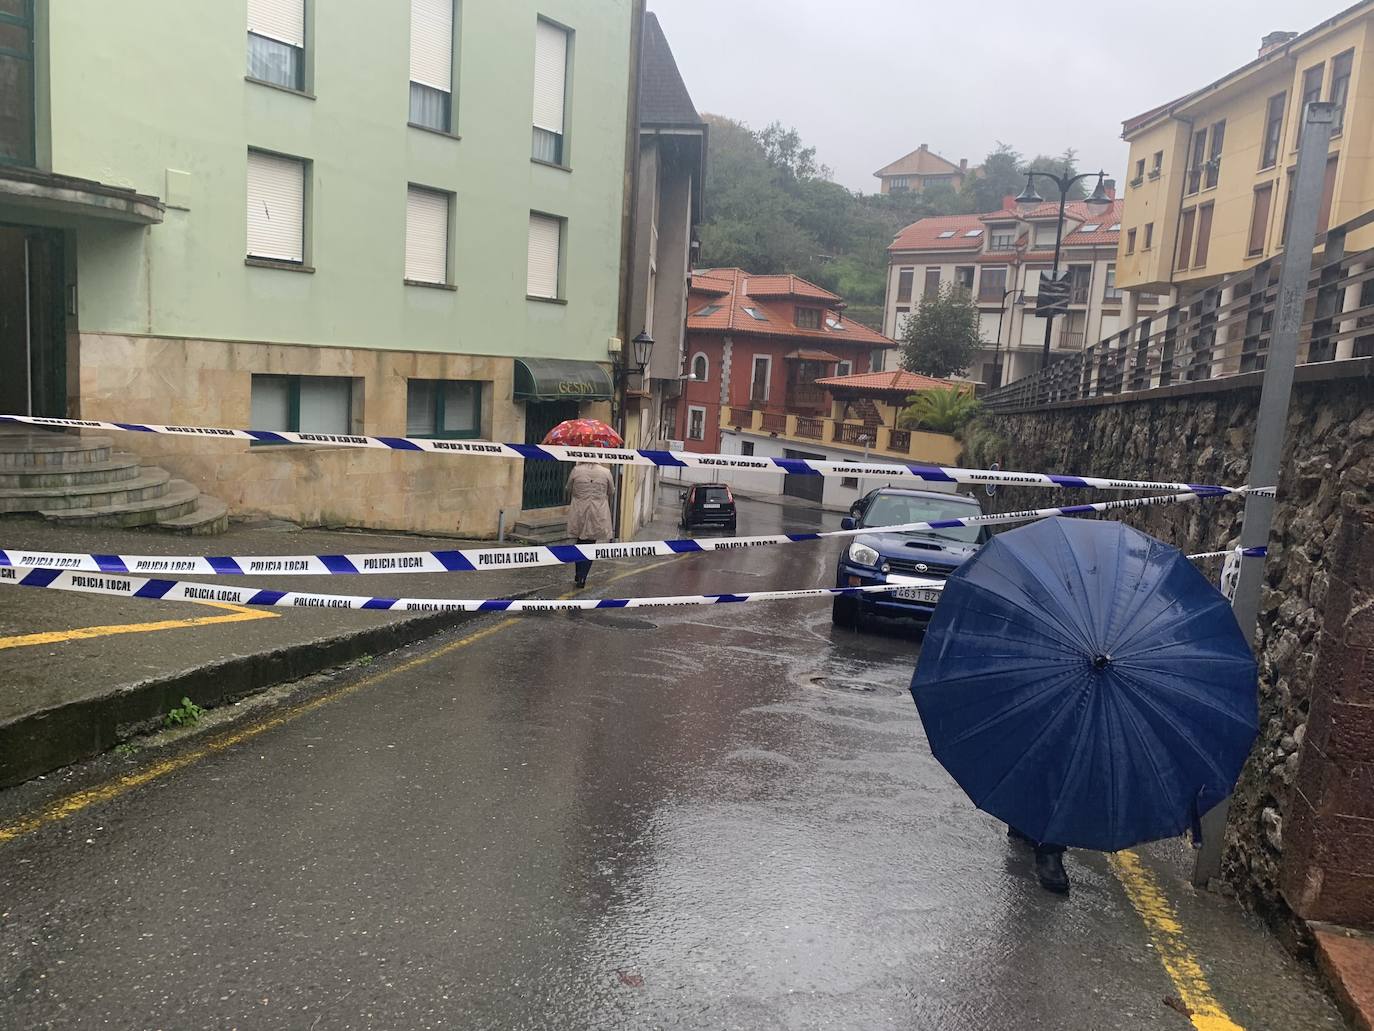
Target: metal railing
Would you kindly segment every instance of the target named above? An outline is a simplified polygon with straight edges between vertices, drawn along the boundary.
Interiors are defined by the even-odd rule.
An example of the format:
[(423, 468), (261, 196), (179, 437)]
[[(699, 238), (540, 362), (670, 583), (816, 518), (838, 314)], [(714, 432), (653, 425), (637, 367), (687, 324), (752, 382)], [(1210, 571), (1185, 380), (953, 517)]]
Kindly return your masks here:
[(834, 423), (832, 440), (839, 443), (844, 443), (859, 446), (869, 446), (874, 443), (877, 432), (862, 424)]
[(785, 413), (763, 412), (761, 427), (764, 431), (772, 433), (785, 433), (787, 426), (787, 417)]
[[(1281, 253), (1156, 312), (1120, 332), (985, 396), (983, 403), (989, 410), (1019, 410), (1223, 379), (1263, 371), (1271, 337)], [(1347, 255), (1345, 242), (1351, 233), (1374, 224), (1373, 210), (1325, 232), (1324, 247), (1314, 258), (1308, 281), (1298, 354), (1299, 365), (1374, 356), (1374, 248)]]
[(799, 416), (797, 420), (796, 429), (796, 436), (817, 440), (823, 440), (825, 419), (817, 417), (811, 417)]
[(888, 450), (896, 451), (902, 453), (906, 453), (910, 451), (911, 445), (911, 431), (903, 429), (891, 429), (889, 437), (889, 443)]

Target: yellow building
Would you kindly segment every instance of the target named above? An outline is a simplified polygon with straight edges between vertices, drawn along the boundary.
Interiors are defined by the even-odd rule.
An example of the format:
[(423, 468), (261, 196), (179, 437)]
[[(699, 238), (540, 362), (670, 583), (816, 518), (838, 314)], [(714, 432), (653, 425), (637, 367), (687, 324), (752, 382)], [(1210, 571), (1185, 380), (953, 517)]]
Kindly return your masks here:
[[(1123, 123), (1123, 137), (1131, 146), (1116, 281), (1132, 295), (1178, 290), (1187, 294), (1249, 267), (1281, 250), (1303, 111), (1308, 102), (1328, 99), (1340, 107), (1330, 148), (1319, 229), (1344, 222), (1374, 207), (1374, 24), (1374, 0), (1364, 0), (1303, 33), (1276, 32), (1264, 37), (1257, 58), (1205, 87)], [(1352, 238), (1350, 246), (1367, 247), (1372, 243)]]

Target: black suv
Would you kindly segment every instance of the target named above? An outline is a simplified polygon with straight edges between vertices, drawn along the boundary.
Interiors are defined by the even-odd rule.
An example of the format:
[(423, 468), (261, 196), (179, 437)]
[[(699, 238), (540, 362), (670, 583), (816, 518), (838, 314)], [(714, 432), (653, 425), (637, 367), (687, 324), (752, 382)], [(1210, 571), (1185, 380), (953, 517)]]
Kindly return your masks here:
[(736, 504), (728, 486), (720, 483), (695, 484), (680, 494), (682, 507), (679, 526), (688, 530), (700, 526), (713, 526), (722, 527), (732, 532), (736, 529), (737, 521)]

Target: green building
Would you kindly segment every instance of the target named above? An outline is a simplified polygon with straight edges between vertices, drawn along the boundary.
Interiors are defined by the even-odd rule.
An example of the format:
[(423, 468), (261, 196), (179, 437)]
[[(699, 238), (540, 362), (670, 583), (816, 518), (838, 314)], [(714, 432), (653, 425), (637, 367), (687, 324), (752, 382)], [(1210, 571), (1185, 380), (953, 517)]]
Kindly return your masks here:
[[(608, 414), (627, 246), (625, 183), (642, 0), (329, 0), (141, 0), (136, 10), (107, 0), (0, 0), (0, 411), (83, 418), (310, 431), (534, 441), (562, 417)], [(228, 503), (231, 512), (323, 523), (482, 535), (562, 501), (561, 467), (306, 446), (266, 446), (131, 434), (115, 442)]]

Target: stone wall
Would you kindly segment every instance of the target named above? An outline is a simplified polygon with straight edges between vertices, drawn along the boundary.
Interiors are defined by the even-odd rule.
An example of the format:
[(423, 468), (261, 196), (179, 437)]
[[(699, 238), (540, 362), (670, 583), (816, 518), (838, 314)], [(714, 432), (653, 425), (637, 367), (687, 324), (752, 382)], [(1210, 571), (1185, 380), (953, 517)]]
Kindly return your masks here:
[[(1311, 367), (1294, 390), (1257, 642), (1261, 678), (1260, 738), (1237, 788), (1226, 838), (1224, 878), (1243, 898), (1262, 909), (1281, 912), (1280, 872), (1286, 822), (1291, 818), (1299, 761), (1313, 698), (1314, 660), (1333, 576), (1340, 564), (1334, 546), (1343, 500), (1356, 507), (1374, 504), (1374, 377), (1311, 379)], [(1085, 404), (1040, 412), (985, 416), (969, 435), (965, 461), (974, 466), (1001, 460), (1003, 468), (1238, 485), (1246, 481), (1259, 389), (1250, 386), (1109, 404)], [(1235, 499), (1152, 507), (1124, 515), (1128, 522), (1187, 551), (1219, 550), (1238, 542), (1243, 503)], [(1050, 492), (1019, 488), (1001, 491), (989, 507), (999, 511), (1091, 500), (1084, 492)], [(1219, 575), (1219, 559), (1206, 567), (1210, 575)]]
[[(251, 427), (251, 377), (255, 373), (349, 377), (354, 379), (354, 432), (372, 435), (405, 435), (408, 379), (465, 380), (482, 382), (482, 436), (490, 441), (524, 441), (524, 404), (513, 401), (513, 361), (498, 357), (82, 333), (74, 366), (79, 370), (77, 394), (70, 404), (76, 418), (236, 428)], [(303, 524), (428, 532), (480, 538), (496, 536), (499, 510), (505, 509), (507, 528), (514, 524), (521, 510), (523, 462), (311, 445), (252, 446), (242, 441), (129, 433), (119, 435), (115, 447), (168, 470), (227, 503), (233, 517), (270, 516)], [(584, 406), (584, 415), (607, 419), (609, 407), (603, 402)]]

